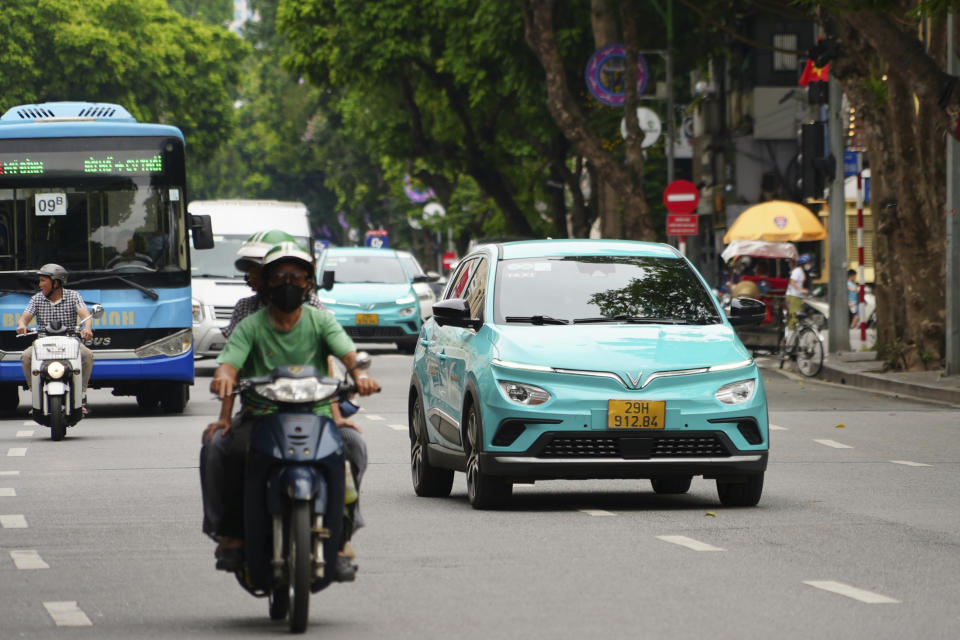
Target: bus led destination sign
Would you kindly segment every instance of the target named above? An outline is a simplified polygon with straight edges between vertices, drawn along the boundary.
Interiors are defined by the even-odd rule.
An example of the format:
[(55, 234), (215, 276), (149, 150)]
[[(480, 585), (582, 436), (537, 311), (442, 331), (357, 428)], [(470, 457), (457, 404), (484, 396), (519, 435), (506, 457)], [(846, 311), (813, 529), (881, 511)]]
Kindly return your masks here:
[(5, 177), (21, 176), (26, 177), (40, 177), (54, 175), (74, 175), (78, 174), (99, 175), (146, 176), (164, 173), (164, 155), (151, 150), (134, 151), (101, 152), (79, 151), (43, 152), (28, 154), (0, 153), (0, 176)]

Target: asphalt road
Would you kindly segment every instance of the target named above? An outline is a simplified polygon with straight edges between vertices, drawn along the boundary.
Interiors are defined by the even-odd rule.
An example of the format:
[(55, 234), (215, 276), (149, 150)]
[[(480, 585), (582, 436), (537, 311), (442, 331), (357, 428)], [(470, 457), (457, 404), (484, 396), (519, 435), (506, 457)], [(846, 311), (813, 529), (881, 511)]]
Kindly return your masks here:
[[(517, 487), (510, 508), (495, 512), (472, 511), (459, 473), (450, 499), (417, 499), (410, 486), (404, 400), (412, 360), (389, 349), (374, 352), (374, 371), (385, 391), (365, 401), (360, 417), (372, 458), (362, 494), (367, 527), (355, 536), (361, 571), (355, 584), (333, 586), (312, 597), (309, 634), (332, 638), (712, 638), (960, 638), (960, 410), (765, 372), (773, 442), (764, 495), (758, 508), (721, 508), (713, 483), (697, 478), (687, 496), (657, 496), (646, 481), (557, 481)], [(92, 414), (57, 443), (22, 413), (0, 423), (0, 638), (123, 638), (274, 637), (287, 628), (268, 619), (266, 602), (247, 595), (230, 575), (213, 570), (213, 543), (202, 535), (197, 460), (201, 430), (218, 409), (208, 390), (210, 367), (202, 367), (184, 416), (141, 415), (132, 399), (91, 391)]]

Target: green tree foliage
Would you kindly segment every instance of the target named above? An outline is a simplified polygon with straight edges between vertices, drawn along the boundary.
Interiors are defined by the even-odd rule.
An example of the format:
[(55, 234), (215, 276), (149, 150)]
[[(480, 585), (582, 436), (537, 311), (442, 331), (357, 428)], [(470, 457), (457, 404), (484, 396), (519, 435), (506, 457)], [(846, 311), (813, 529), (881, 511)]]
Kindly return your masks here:
[(163, 0), (32, 0), (6, 4), (0, 15), (0, 66), (8, 71), (0, 75), (0, 107), (5, 109), (18, 104), (58, 100), (113, 102), (125, 106), (138, 120), (173, 124), (181, 128), (187, 138), (191, 155), (208, 158), (228, 135), (232, 124), (231, 90), (238, 76), (237, 62), (247, 50), (243, 42), (228, 31), (188, 19), (169, 9)]
[(234, 11), (234, 0), (168, 0), (169, 7), (185, 17), (192, 18), (211, 25), (223, 25), (232, 19)]

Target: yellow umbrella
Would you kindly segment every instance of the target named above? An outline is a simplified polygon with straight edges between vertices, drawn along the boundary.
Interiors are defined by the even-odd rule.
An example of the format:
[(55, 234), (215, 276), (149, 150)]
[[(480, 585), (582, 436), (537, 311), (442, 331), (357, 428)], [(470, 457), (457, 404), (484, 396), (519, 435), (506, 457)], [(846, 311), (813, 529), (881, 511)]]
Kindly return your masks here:
[(795, 202), (776, 200), (758, 204), (748, 208), (739, 215), (724, 237), (724, 244), (736, 240), (760, 240), (770, 242), (789, 242), (821, 240), (827, 236), (826, 231), (818, 219), (807, 207)]

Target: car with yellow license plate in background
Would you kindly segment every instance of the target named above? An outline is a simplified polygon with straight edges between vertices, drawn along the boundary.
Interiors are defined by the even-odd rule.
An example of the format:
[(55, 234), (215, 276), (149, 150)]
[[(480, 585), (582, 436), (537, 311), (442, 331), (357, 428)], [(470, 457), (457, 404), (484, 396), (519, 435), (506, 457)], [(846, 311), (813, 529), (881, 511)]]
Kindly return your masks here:
[(766, 396), (758, 367), (731, 326), (763, 321), (765, 305), (749, 298), (735, 299), (727, 318), (701, 275), (675, 248), (662, 244), (612, 240), (544, 240), (485, 244), (459, 262), (416, 347), (407, 403), (413, 485), (417, 496), (449, 496), (455, 471), (466, 472), (468, 498), (473, 508), (496, 508), (510, 499), (513, 483), (554, 479), (649, 478), (656, 493), (687, 493), (695, 475), (714, 480), (721, 503), (728, 506), (754, 506), (760, 501), (769, 448)]
[(420, 305), (418, 295), (414, 288), (414, 280), (407, 273), (396, 250), (384, 248), (349, 247), (333, 247), (324, 250), (318, 261), (318, 279), (327, 271), (334, 272), (333, 288), (318, 294), (325, 307), (334, 314), (337, 320), (356, 343), (395, 343), (402, 352), (413, 353), (422, 324)]

